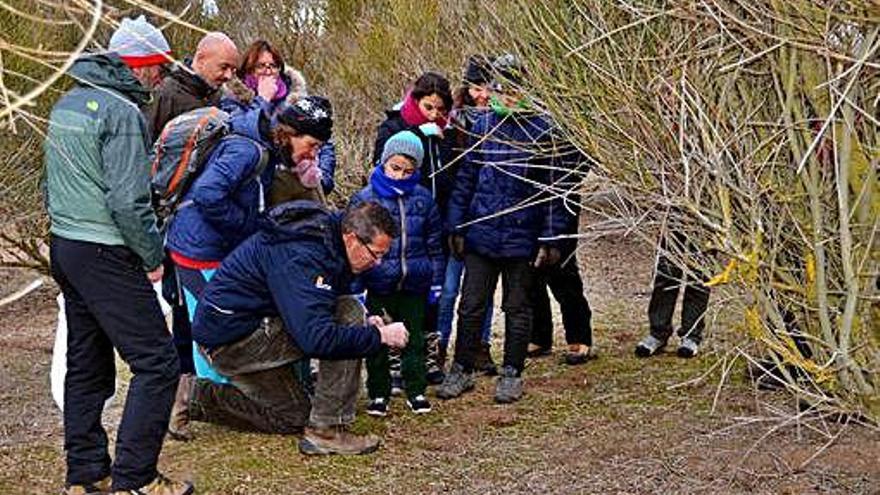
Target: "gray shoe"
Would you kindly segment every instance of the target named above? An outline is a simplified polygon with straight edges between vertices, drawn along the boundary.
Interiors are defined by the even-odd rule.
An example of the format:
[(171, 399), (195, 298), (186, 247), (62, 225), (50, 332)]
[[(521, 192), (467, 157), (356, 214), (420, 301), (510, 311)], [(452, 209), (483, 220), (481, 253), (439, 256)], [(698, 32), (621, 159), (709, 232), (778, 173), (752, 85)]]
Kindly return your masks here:
[(661, 340), (649, 334), (636, 345), (635, 352), (636, 356), (641, 357), (649, 357), (655, 355), (665, 347), (667, 343), (665, 340)]
[(516, 369), (511, 366), (506, 366), (502, 368), (496, 384), (495, 401), (502, 404), (515, 402), (521, 398), (523, 393), (523, 381)]
[(451, 399), (457, 397), (474, 388), (474, 381), (472, 372), (466, 372), (460, 364), (453, 362), (453, 363), (442, 384), (436, 388), (436, 394), (438, 398), (445, 399)]
[(681, 339), (680, 344), (677, 350), (677, 355), (682, 358), (692, 358), (696, 356), (698, 352), (699, 348), (699, 343), (689, 337), (685, 337)]

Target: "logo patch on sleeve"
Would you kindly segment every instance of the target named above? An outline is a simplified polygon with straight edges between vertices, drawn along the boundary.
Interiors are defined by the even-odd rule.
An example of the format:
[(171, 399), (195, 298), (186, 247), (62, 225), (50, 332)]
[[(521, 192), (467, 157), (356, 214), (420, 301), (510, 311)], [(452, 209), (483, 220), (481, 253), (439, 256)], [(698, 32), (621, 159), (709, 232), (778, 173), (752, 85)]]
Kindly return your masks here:
[(325, 282), (324, 277), (320, 275), (316, 277), (315, 282), (315, 287), (326, 290), (331, 291), (333, 290), (333, 287)]

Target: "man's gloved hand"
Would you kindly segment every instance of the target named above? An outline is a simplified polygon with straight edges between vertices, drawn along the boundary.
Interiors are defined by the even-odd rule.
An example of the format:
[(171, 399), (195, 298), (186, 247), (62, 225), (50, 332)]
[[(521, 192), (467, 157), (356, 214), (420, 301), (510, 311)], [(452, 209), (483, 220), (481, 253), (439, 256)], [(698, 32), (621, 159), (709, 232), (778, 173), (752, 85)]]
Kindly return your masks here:
[(428, 304), (432, 306), (436, 305), (439, 301), (442, 291), (442, 286), (436, 285), (431, 286), (428, 296)]
[(434, 122), (429, 122), (419, 126), (419, 130), (426, 136), (437, 136), (442, 137), (443, 133), (442, 129)]
[(541, 245), (533, 263), (534, 268), (550, 267), (560, 262), (561, 254), (558, 248), (546, 245)]
[(381, 342), (385, 345), (391, 348), (401, 349), (407, 346), (409, 333), (404, 324), (400, 322), (396, 322), (386, 325), (377, 327), (380, 333)]
[(448, 240), (450, 252), (456, 259), (461, 260), (463, 259), (465, 248), (465, 240), (463, 236), (458, 234), (454, 234), (449, 236)]

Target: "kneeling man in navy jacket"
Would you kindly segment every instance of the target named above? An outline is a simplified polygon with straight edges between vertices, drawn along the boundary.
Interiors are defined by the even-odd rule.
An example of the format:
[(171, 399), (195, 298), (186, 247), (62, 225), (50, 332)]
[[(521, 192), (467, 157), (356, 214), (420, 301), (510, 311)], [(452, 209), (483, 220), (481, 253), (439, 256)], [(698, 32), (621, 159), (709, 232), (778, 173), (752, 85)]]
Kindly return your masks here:
[[(338, 216), (312, 201), (291, 201), (271, 209), (258, 231), (228, 256), (205, 288), (193, 324), (193, 337), (208, 360), (221, 373), (231, 378), (229, 385), (198, 379), (189, 392), (191, 420), (225, 424), (238, 428), (274, 433), (296, 433), (306, 429), (298, 447), (305, 454), (361, 454), (375, 451), (380, 441), (375, 435), (354, 435), (347, 428), (353, 422), (360, 381), (361, 358), (377, 352), (383, 345), (396, 348), (405, 347), (409, 335), (403, 323), (384, 324), (381, 318), (367, 315), (362, 303), (348, 293), (354, 276), (380, 263), (398, 230), (388, 211), (376, 203), (363, 203)], [(313, 400), (305, 394), (291, 364), (307, 358), (321, 359)]]

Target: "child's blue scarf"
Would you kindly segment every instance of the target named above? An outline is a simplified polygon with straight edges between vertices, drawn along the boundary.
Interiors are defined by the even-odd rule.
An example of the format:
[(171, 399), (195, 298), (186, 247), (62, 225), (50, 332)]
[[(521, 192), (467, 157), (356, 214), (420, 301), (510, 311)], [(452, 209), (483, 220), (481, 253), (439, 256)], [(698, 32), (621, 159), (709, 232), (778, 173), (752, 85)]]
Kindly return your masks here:
[(413, 175), (408, 178), (400, 180), (395, 180), (386, 176), (382, 164), (376, 166), (370, 177), (370, 182), (376, 194), (383, 198), (394, 198), (410, 195), (414, 189), (419, 184), (420, 178), (420, 171), (417, 170)]

